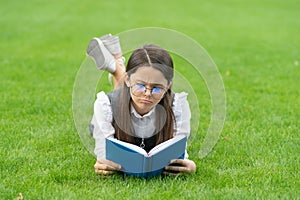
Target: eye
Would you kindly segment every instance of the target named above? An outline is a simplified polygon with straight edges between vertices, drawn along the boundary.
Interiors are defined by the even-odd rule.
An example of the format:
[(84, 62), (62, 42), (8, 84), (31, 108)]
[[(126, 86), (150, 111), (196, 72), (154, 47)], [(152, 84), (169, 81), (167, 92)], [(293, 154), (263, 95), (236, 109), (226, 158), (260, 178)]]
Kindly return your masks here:
[(152, 94), (159, 94), (164, 90), (161, 88), (157, 87), (153, 87), (152, 90)]
[(136, 84), (135, 87), (136, 90), (139, 91), (144, 92), (145, 90), (145, 86), (142, 84)]

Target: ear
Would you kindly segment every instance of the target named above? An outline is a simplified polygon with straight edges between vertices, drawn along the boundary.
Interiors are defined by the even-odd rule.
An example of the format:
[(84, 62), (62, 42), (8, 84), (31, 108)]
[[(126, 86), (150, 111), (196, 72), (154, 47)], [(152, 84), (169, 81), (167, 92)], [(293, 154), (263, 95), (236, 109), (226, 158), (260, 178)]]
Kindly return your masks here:
[(127, 73), (125, 73), (125, 76), (124, 80), (127, 87), (130, 87), (129, 77)]

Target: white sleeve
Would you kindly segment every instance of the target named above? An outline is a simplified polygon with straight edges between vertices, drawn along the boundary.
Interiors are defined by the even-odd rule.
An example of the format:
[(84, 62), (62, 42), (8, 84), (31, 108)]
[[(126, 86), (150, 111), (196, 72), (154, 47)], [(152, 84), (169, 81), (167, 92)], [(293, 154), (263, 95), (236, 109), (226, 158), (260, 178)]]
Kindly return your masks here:
[[(179, 135), (185, 135), (188, 137), (189, 137), (191, 129), (190, 127), (191, 113), (187, 97), (188, 94), (184, 92), (180, 92), (182, 93), (175, 93), (174, 98), (174, 100), (172, 108), (175, 116), (176, 123), (174, 137), (178, 136)], [(188, 158), (188, 154), (186, 150), (185, 154), (185, 158)]]
[(97, 98), (94, 104), (94, 113), (91, 124), (92, 123), (94, 125), (93, 136), (95, 140), (95, 147), (94, 152), (97, 157), (97, 159), (105, 159), (105, 138), (114, 137), (114, 135), (115, 131), (113, 126), (112, 125), (112, 120), (113, 118), (111, 105), (107, 95), (103, 92), (99, 92), (97, 95)]

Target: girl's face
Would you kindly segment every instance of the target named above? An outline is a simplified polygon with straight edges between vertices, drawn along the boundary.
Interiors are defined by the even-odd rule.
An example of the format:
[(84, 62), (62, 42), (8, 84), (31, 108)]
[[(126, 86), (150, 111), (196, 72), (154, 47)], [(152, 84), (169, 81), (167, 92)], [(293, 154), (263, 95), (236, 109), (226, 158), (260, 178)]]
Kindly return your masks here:
[(160, 71), (154, 68), (150, 67), (139, 67), (137, 71), (127, 78), (126, 83), (127, 87), (130, 87), (130, 93), (133, 103), (135, 110), (141, 115), (147, 114), (152, 108), (158, 104), (163, 97), (168, 88), (168, 82)]

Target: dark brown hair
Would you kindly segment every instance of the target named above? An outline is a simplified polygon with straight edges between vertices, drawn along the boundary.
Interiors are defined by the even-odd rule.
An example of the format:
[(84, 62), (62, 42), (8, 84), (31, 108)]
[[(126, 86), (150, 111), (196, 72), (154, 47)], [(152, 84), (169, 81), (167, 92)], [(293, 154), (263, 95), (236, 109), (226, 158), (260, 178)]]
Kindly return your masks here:
[[(152, 67), (160, 71), (164, 76), (170, 85), (174, 75), (173, 68), (173, 62), (171, 57), (167, 51), (158, 46), (150, 44), (151, 45), (145, 45), (141, 48), (135, 50), (130, 57), (127, 64), (126, 71), (129, 77), (140, 67)], [(116, 119), (114, 119), (113, 125), (115, 129), (115, 137), (120, 140), (131, 143), (135, 142), (134, 141), (134, 131), (131, 120), (130, 107), (132, 100), (130, 96), (130, 89), (125, 83), (119, 95), (120, 99), (118, 100), (119, 104), (117, 107), (113, 108), (114, 112), (114, 117), (119, 117), (116, 123)], [(156, 129), (156, 145), (161, 143), (173, 137), (174, 131), (175, 122), (175, 118), (174, 114), (172, 110), (172, 105), (173, 97), (171, 87), (169, 87), (165, 94), (156, 107), (155, 105), (156, 113), (156, 117), (155, 121)]]

